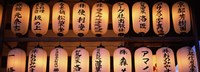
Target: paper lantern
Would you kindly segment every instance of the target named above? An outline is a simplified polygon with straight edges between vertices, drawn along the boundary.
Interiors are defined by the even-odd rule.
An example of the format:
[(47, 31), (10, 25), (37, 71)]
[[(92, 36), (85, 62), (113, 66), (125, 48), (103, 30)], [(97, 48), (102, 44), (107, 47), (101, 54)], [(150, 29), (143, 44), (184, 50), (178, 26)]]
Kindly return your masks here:
[(0, 3), (0, 29), (1, 27), (2, 21), (3, 11), (3, 7)]
[(190, 15), (190, 11), (189, 7), (187, 3), (182, 1), (177, 1), (179, 2), (174, 3), (172, 7), (172, 11), (173, 23), (174, 29), (177, 34), (186, 33), (188, 33), (191, 29), (191, 24)]
[(71, 72), (89, 72), (89, 55), (88, 51), (83, 48), (79, 48), (75, 49), (72, 53), (71, 58)]
[(48, 30), (49, 20), (50, 16), (49, 18), (50, 14), (50, 10), (49, 6), (45, 3), (41, 2), (36, 3), (33, 7), (32, 14), (32, 25), (31, 23), (32, 31), (33, 33), (37, 35), (35, 36), (41, 36), (46, 34)]
[(104, 48), (100, 47), (101, 48), (97, 48), (93, 51), (92, 56), (92, 72), (110, 72), (110, 54), (108, 50)]
[(169, 14), (170, 10), (169, 12), (169, 7), (166, 3), (162, 2), (158, 2), (154, 4), (153, 7), (153, 11), (152, 9), (153, 17), (152, 15), (153, 19), (153, 29), (156, 34), (160, 36), (164, 36), (165, 35), (169, 32), (170, 28), (170, 12)]
[(26, 60), (26, 54), (24, 50), (17, 48), (13, 48), (15, 49), (10, 50), (8, 54), (7, 63), (7, 72), (25, 72)]
[(130, 21), (129, 16), (129, 8), (127, 4), (123, 2), (118, 2), (114, 4), (112, 8), (112, 21), (113, 29), (114, 33), (119, 35), (120, 36), (124, 35), (124, 34), (128, 33), (129, 29), (129, 19)]
[(81, 37), (87, 34), (89, 30), (90, 16), (90, 9), (88, 4), (84, 2), (79, 2), (75, 4), (73, 8), (73, 30), (75, 34)]
[(62, 48), (61, 47), (57, 47), (51, 51), (50, 54), (49, 69), (50, 72), (67, 72), (68, 64), (68, 55), (66, 51)]
[(14, 5), (12, 9), (11, 25), (11, 29), (14, 34), (18, 34), (25, 35), (27, 33), (29, 24), (30, 10), (29, 6), (26, 4), (22, 2), (19, 2), (15, 4)]
[(92, 33), (96, 35), (97, 36), (101, 36), (107, 32), (108, 24), (109, 9), (107, 5), (107, 4), (100, 2), (96, 3), (95, 3), (92, 8), (91, 24), (91, 27)]
[(179, 49), (178, 49), (177, 53), (177, 57), (178, 69), (179, 72), (198, 72), (198, 68), (197, 59), (196, 55), (194, 51), (191, 47), (187, 46), (186, 46), (184, 47), (183, 47)]
[(156, 52), (156, 55), (157, 69), (158, 72), (175, 72), (175, 62), (173, 50), (167, 47), (161, 47), (163, 48), (159, 48)]
[(67, 4), (63, 2), (58, 2), (56, 3), (55, 3), (53, 7), (52, 18), (52, 26), (53, 32), (57, 34), (58, 36), (62, 36), (66, 34), (67, 33), (69, 29), (70, 15), (70, 10), (68, 4)]
[(114, 66), (113, 64), (114, 68), (114, 72), (132, 72), (132, 59), (130, 50), (124, 47), (121, 47), (119, 48), (114, 51), (113, 58)]
[(47, 55), (46, 51), (41, 48), (35, 48), (31, 50), (29, 54), (28, 68), (28, 72), (46, 72), (47, 60)]
[(137, 49), (134, 54), (135, 68), (135, 72), (153, 72), (153, 65), (152, 52), (149, 48), (145, 47), (141, 47)]
[(135, 4), (132, 6), (132, 16), (133, 30), (138, 34), (145, 34), (149, 31), (150, 25), (150, 21), (149, 8), (148, 4), (145, 2), (140, 1), (140, 2), (133, 3)]

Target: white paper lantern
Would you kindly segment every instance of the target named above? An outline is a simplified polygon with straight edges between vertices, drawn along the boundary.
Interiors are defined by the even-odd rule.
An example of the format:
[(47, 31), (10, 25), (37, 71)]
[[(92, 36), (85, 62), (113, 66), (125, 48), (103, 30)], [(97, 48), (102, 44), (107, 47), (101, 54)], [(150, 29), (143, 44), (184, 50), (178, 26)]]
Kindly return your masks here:
[(107, 31), (108, 26), (108, 22), (109, 16), (108, 18), (109, 14), (109, 9), (107, 4), (100, 2), (96, 3), (95, 3), (92, 8), (91, 24), (91, 27), (92, 33), (96, 35), (96, 36), (100, 36), (106, 33)]
[(145, 2), (140, 1), (140, 2), (133, 3), (135, 4), (132, 6), (132, 16), (133, 30), (138, 34), (145, 34), (149, 31), (150, 25), (150, 21), (149, 8), (148, 4)]
[(69, 5), (63, 2), (59, 2), (55, 3), (53, 7), (52, 18), (52, 26), (53, 32), (59, 36), (63, 36), (63, 35), (67, 34), (67, 33), (69, 30), (70, 14), (70, 12)]
[(160, 36), (164, 36), (165, 35), (169, 32), (170, 28), (170, 14), (169, 7), (166, 3), (162, 2), (158, 2), (154, 4), (153, 7), (152, 11), (153, 15), (152, 18), (153, 16), (153, 29), (156, 34)]
[(128, 5), (124, 2), (118, 2), (114, 4), (112, 8), (112, 21), (113, 29), (114, 33), (119, 35), (120, 36), (124, 35), (124, 34), (128, 33), (129, 29), (129, 24), (130, 18), (129, 17), (130, 13), (129, 15), (129, 9)]
[(11, 50), (10, 50), (8, 54), (7, 63), (7, 72), (25, 72), (26, 60), (26, 55), (25, 51), (19, 48), (15, 48)]
[(92, 56), (92, 72), (110, 72), (110, 54), (108, 50), (104, 48), (100, 47), (101, 48), (97, 48), (93, 51)]
[(161, 47), (163, 48), (159, 48), (156, 52), (156, 55), (157, 69), (158, 72), (175, 72), (175, 62), (173, 50), (167, 47)]
[(19, 2), (15, 4), (14, 5), (12, 9), (11, 25), (11, 29), (14, 34), (18, 34), (25, 35), (27, 33), (29, 24), (30, 13), (30, 9), (28, 5), (22, 2)]
[(28, 68), (28, 72), (46, 72), (47, 60), (47, 55), (46, 51), (41, 48), (35, 48), (31, 50), (29, 54)]
[(184, 47), (183, 47), (179, 49), (178, 49), (177, 53), (177, 57), (178, 69), (179, 72), (198, 72), (198, 68), (197, 59), (196, 55), (194, 51), (191, 47), (187, 46), (186, 46)]
[(89, 72), (89, 55), (88, 51), (83, 48), (79, 48), (75, 49), (72, 53), (71, 58), (71, 72)]
[(48, 4), (41, 2), (36, 3), (33, 7), (32, 14), (32, 24), (31, 22), (32, 31), (35, 35), (36, 33), (36, 36), (41, 36), (46, 34), (48, 30), (49, 21), (50, 15), (50, 9), (48, 5)]
[(157, 64), (156, 59), (157, 61), (156, 56), (157, 55), (154, 55), (152, 56), (153, 60), (153, 72), (158, 72), (157, 69)]
[(2, 24), (3, 11), (3, 7), (0, 3), (0, 29)]
[(152, 52), (149, 48), (145, 47), (141, 47), (137, 49), (134, 54), (135, 68), (135, 72), (153, 72), (153, 65)]
[(191, 29), (191, 22), (190, 15), (190, 11), (189, 7), (187, 3), (182, 1), (177, 1), (179, 2), (174, 3), (172, 7), (172, 11), (173, 23), (174, 29), (177, 34), (186, 33), (188, 33)]
[(68, 64), (68, 55), (66, 51), (64, 51), (66, 50), (60, 47), (57, 47), (51, 51), (50, 54), (49, 69), (50, 72), (67, 72)]
[(90, 16), (90, 9), (88, 4), (84, 2), (79, 2), (75, 4), (73, 8), (73, 30), (75, 34), (81, 37), (87, 34), (89, 30)]
[(114, 72), (132, 72), (132, 58), (130, 50), (124, 47), (119, 47), (121, 48), (117, 48), (114, 52), (113, 57), (114, 66), (113, 64), (114, 68)]

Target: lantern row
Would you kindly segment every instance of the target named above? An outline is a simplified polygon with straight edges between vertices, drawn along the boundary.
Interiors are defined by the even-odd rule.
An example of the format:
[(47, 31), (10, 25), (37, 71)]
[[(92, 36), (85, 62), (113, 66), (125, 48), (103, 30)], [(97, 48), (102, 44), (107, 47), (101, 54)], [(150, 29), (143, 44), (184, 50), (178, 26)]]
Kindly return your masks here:
[[(84, 2), (78, 2), (73, 6), (72, 21), (73, 26), (73, 30), (75, 34), (81, 37), (87, 34), (89, 30), (89, 26), (91, 26), (91, 32), (97, 36), (101, 36), (105, 34), (107, 32), (109, 15), (109, 9), (107, 4), (102, 2), (98, 2), (93, 5), (92, 8), (91, 12), (92, 12), (90, 17), (90, 8), (88, 4)], [(50, 8), (47, 3), (39, 2), (33, 6), (31, 20), (31, 29), (33, 33), (37, 36), (41, 36), (46, 34), (48, 30), (50, 14)], [(156, 34), (160, 36), (164, 36), (165, 35), (169, 32), (170, 28), (170, 10), (168, 4), (164, 2), (158, 2), (153, 5), (152, 11), (153, 29)], [(64, 2), (58, 2), (53, 5), (52, 20), (52, 24), (53, 32), (59, 36), (63, 36), (63, 35), (67, 34), (68, 30), (69, 30), (70, 14), (70, 10), (69, 5)], [(135, 3), (134, 3), (132, 7), (132, 22), (133, 30), (138, 34), (145, 34), (149, 31), (150, 27), (150, 13), (148, 4), (145, 2), (140, 1)], [(129, 9), (128, 5), (124, 2), (118, 2), (113, 5), (112, 10), (112, 22), (113, 30), (117, 35), (122, 36), (128, 32), (130, 27), (130, 17)], [(186, 33), (190, 31), (191, 26), (190, 15), (190, 11), (189, 7), (187, 3), (183, 1), (179, 1), (175, 3), (174, 3), (172, 7), (173, 26), (177, 34)], [(26, 4), (22, 2), (17, 2), (19, 3), (14, 4), (12, 11), (11, 28), (13, 33), (23, 35), (27, 33), (28, 28), (29, 24), (30, 12), (30, 7)], [(2, 6), (0, 6), (0, 14), (2, 18)]]
[[(134, 58), (130, 55), (132, 55), (130, 50), (124, 47), (118, 47), (114, 52), (113, 56), (113, 60), (114, 72), (132, 72), (132, 59), (135, 59), (134, 60), (134, 64), (135, 70), (134, 72), (176, 72), (175, 65), (174, 53), (171, 48), (166, 47), (162, 47), (160, 48), (156, 51), (156, 55), (153, 55), (151, 50), (149, 48), (145, 47), (141, 47), (136, 50), (134, 54)], [(178, 66), (178, 71), (181, 72), (198, 72), (197, 60), (195, 52), (191, 47), (187, 46), (186, 46), (179, 49), (178, 50), (176, 54), (177, 58)], [(92, 56), (92, 72), (110, 72), (110, 54), (108, 50), (103, 47), (99, 46), (93, 51)], [(50, 52), (49, 71), (52, 72), (67, 72), (68, 64), (68, 53), (61, 47), (57, 47)], [(46, 51), (41, 48), (37, 47), (37, 48), (32, 49), (29, 54), (28, 67), (28, 72), (46, 72), (47, 60), (47, 55)], [(71, 72), (89, 72), (89, 55), (88, 51), (81, 47), (77, 47), (72, 53), (71, 58), (71, 68)], [(10, 72), (14, 71), (17, 72), (25, 72), (26, 59), (26, 55), (24, 51), (19, 48), (15, 48), (8, 52), (7, 71)]]

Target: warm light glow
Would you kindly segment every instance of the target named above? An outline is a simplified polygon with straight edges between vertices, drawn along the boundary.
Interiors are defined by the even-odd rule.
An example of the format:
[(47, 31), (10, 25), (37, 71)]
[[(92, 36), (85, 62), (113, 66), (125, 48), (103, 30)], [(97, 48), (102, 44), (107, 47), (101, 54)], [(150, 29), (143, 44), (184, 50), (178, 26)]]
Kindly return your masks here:
[(110, 72), (110, 54), (108, 50), (104, 48), (97, 48), (93, 51), (92, 56), (92, 72)]
[(46, 51), (40, 48), (35, 48), (31, 50), (29, 54), (28, 68), (28, 72), (46, 72), (47, 60), (47, 55)]
[(0, 3), (0, 27), (1, 29), (2, 21), (3, 11), (3, 7)]
[(68, 4), (67, 4), (63, 2), (59, 2), (55, 3), (53, 7), (52, 18), (52, 28), (54, 33), (58, 35), (61, 35), (59, 34), (63, 35), (67, 34), (67, 33), (69, 29), (70, 15), (70, 10)]
[(163, 48), (159, 48), (156, 52), (156, 56), (157, 70), (159, 72), (167, 72), (172, 71), (170, 72), (175, 72), (175, 63), (174, 54), (173, 50), (167, 47), (161, 47)]
[(19, 2), (15, 4), (14, 5), (12, 9), (11, 25), (11, 29), (14, 34), (20, 34), (25, 35), (27, 33), (29, 24), (30, 13), (30, 9), (28, 5), (22, 2)]
[(122, 72), (123, 71), (128, 72), (132, 72), (132, 59), (130, 50), (124, 47), (119, 47), (121, 48), (117, 48), (114, 52), (113, 56), (113, 60), (114, 64), (113, 63), (114, 68), (114, 72)]
[(8, 54), (7, 63), (7, 72), (14, 72), (12, 71), (17, 72), (25, 72), (26, 60), (26, 54), (24, 50), (17, 48), (13, 48), (15, 49), (10, 50)]
[(40, 35), (45, 35), (46, 34), (48, 30), (49, 20), (50, 16), (49, 18), (50, 14), (50, 9), (48, 5), (48, 4), (41, 2), (36, 3), (33, 7), (32, 14), (32, 21), (31, 25), (32, 29), (32, 32), (37, 35), (37, 34)]
[(178, 49), (177, 53), (177, 57), (178, 71), (181, 72), (198, 72), (198, 67), (196, 54), (192, 48), (188, 46), (184, 46), (186, 47), (183, 47), (179, 49)]
[(129, 16), (129, 8), (127, 4), (123, 2), (118, 2), (114, 4), (112, 8), (112, 21), (113, 29), (114, 33), (119, 35), (120, 34), (126, 34), (129, 30), (129, 19), (130, 21)]
[(108, 26), (108, 22), (109, 16), (108, 18), (109, 14), (109, 9), (107, 4), (100, 2), (96, 3), (95, 3), (92, 8), (91, 24), (91, 29), (93, 34), (98, 35), (102, 35), (106, 33), (107, 31)]
[(186, 33), (188, 33), (190, 31), (191, 27), (190, 13), (188, 4), (187, 3), (182, 1), (177, 1), (179, 2), (174, 3), (172, 7), (172, 11), (173, 23), (174, 29), (177, 34)]
[(153, 10), (152, 8), (153, 13), (152, 11), (153, 17), (152, 15), (153, 19), (153, 28), (155, 33), (160, 36), (164, 36), (165, 35), (169, 32), (170, 28), (170, 14), (169, 7), (166, 3), (162, 2), (157, 2), (157, 3), (153, 5)]
[(153, 72), (158, 72), (157, 69), (156, 56), (157, 55), (153, 55), (152, 57), (153, 61)]
[(150, 20), (149, 15), (150, 17), (149, 12), (149, 7), (147, 3), (145, 2), (140, 1), (140, 2), (133, 3), (135, 4), (132, 6), (132, 15), (133, 29), (137, 34), (142, 33), (146, 34), (149, 30), (150, 26)]
[(49, 70), (49, 72), (67, 72), (68, 64), (68, 55), (66, 51), (64, 50), (66, 49), (60, 48), (59, 47), (54, 49), (50, 52)]
[(90, 16), (90, 9), (88, 4), (84, 2), (79, 2), (75, 4), (73, 8), (73, 30), (76, 35), (82, 36), (87, 34), (89, 30)]
[(72, 52), (71, 59), (71, 72), (89, 72), (89, 55), (88, 51), (82, 48), (78, 48), (76, 49)]
[(149, 48), (145, 47), (141, 47), (137, 49), (134, 54), (135, 69), (135, 72), (153, 72), (153, 65), (152, 52)]

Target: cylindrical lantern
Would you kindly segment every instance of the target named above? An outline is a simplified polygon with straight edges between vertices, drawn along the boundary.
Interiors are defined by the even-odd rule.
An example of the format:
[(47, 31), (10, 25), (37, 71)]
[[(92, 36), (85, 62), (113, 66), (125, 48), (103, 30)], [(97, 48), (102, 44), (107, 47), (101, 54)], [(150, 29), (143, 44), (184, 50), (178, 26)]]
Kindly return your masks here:
[(197, 59), (196, 55), (194, 51), (191, 47), (187, 46), (186, 46), (184, 47), (183, 47), (179, 49), (178, 49), (177, 53), (177, 57), (178, 69), (179, 72), (198, 72), (198, 68)]
[(132, 59), (130, 50), (124, 47), (121, 47), (119, 48), (114, 51), (113, 58), (114, 66), (113, 64), (114, 68), (114, 72), (132, 72)]
[(88, 51), (83, 48), (79, 48), (75, 49), (72, 53), (71, 58), (71, 72), (89, 72), (89, 55)]
[(152, 52), (149, 48), (145, 47), (141, 47), (137, 49), (134, 54), (135, 68), (135, 72), (153, 72), (153, 65)]
[(8, 54), (7, 63), (7, 72), (25, 72), (26, 60), (26, 54), (24, 50), (17, 48), (13, 48), (15, 49), (10, 50)]
[(28, 68), (28, 72), (46, 72), (47, 60), (47, 55), (46, 51), (41, 48), (37, 47), (33, 49), (32, 49), (29, 54)]
[(61, 47), (57, 47), (51, 51), (50, 54), (49, 68), (49, 72), (67, 72), (68, 64), (68, 55), (66, 51)]
[(189, 7), (187, 3), (182, 1), (178, 1), (180, 2), (176, 2), (174, 5), (173, 3), (172, 10), (173, 24), (175, 32), (178, 34), (184, 33), (188, 33), (190, 31), (191, 27), (190, 12), (190, 11)]
[(133, 30), (138, 34), (145, 34), (149, 31), (150, 27), (150, 21), (149, 8), (148, 4), (145, 2), (140, 1), (140, 2), (133, 3), (135, 4), (132, 6), (132, 16)]
[(84, 2), (78, 2), (80, 3), (76, 3), (73, 8), (73, 30), (75, 34), (81, 37), (87, 34), (89, 30), (90, 16), (90, 9), (88, 4)]
[(91, 24), (91, 27), (92, 33), (96, 35), (96, 36), (100, 36), (106, 33), (107, 32), (108, 24), (109, 9), (107, 4), (100, 2), (96, 3), (95, 3), (92, 8)]
[(22, 2), (19, 2), (15, 4), (14, 5), (12, 9), (11, 25), (11, 29), (14, 34), (18, 34), (25, 35), (27, 33), (29, 24), (30, 13), (30, 9), (28, 5)]
[(0, 3), (0, 29), (1, 27), (2, 21), (3, 11), (3, 7)]
[(129, 29), (129, 19), (130, 21), (129, 14), (129, 8), (127, 4), (123, 2), (118, 2), (114, 4), (112, 8), (112, 21), (113, 29), (114, 33), (119, 34), (117, 35), (121, 36), (125, 34), (128, 33)]
[(52, 26), (53, 32), (57, 34), (58, 36), (62, 36), (66, 34), (67, 33), (69, 29), (70, 15), (70, 10), (68, 4), (67, 4), (63, 2), (58, 2), (56, 3), (55, 3), (53, 7), (52, 18)]
[(158, 72), (175, 72), (175, 62), (173, 50), (167, 47), (161, 47), (163, 48), (159, 48), (156, 52), (156, 55), (157, 69)]
[(97, 48), (93, 51), (92, 56), (92, 72), (110, 72), (110, 54), (108, 50), (102, 47), (98, 47), (100, 48)]
[(152, 18), (153, 16), (153, 29), (156, 34), (160, 36), (164, 36), (165, 35), (169, 32), (170, 28), (170, 14), (169, 7), (166, 3), (162, 2), (158, 2), (154, 4), (153, 7), (152, 11), (153, 15)]
[(33, 7), (32, 14), (32, 19), (31, 28), (33, 33), (37, 35), (35, 36), (41, 36), (46, 34), (48, 30), (49, 21), (50, 15), (50, 9), (48, 5), (48, 4), (41, 2), (36, 3)]

